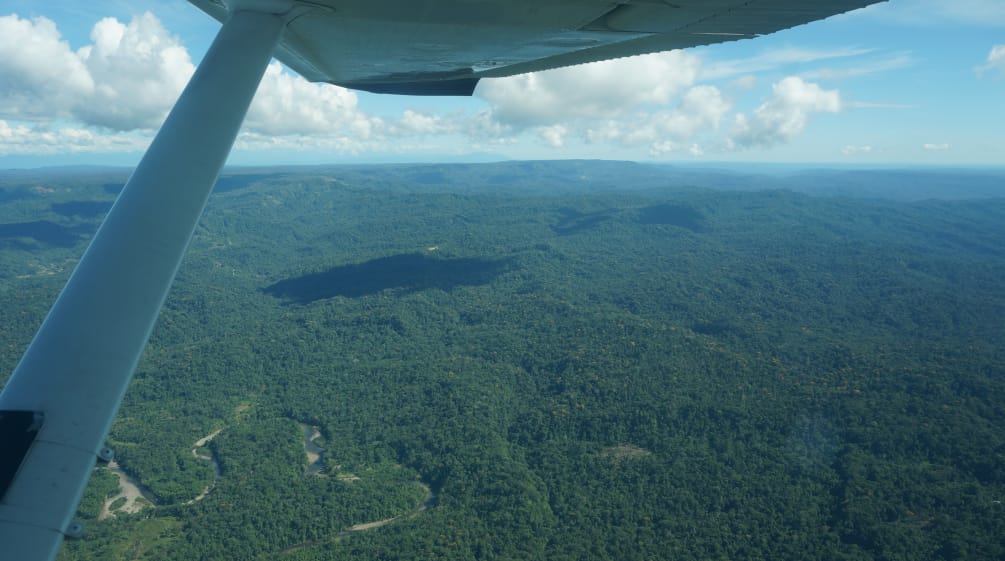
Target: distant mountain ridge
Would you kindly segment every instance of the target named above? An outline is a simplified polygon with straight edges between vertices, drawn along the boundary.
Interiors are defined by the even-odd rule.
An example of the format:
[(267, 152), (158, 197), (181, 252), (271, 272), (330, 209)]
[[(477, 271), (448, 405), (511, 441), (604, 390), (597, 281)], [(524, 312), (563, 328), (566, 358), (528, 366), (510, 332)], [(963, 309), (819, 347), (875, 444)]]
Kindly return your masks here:
[[(566, 194), (571, 193), (672, 188), (753, 191), (781, 189), (818, 196), (882, 199), (906, 201), (983, 199), (1005, 197), (1005, 168), (841, 168), (750, 165), (749, 169), (739, 164), (659, 164), (611, 160), (527, 160), (484, 163), (344, 164), (299, 166), (231, 167), (225, 169), (216, 188), (217, 193), (238, 189), (271, 177), (322, 174), (356, 185), (389, 185), (409, 191), (456, 191), (460, 186), (475, 192), (499, 191)], [(0, 170), (0, 188), (8, 192), (29, 183), (95, 176), (122, 176), (123, 182), (131, 172), (131, 168), (99, 166), (61, 166), (48, 168)]]

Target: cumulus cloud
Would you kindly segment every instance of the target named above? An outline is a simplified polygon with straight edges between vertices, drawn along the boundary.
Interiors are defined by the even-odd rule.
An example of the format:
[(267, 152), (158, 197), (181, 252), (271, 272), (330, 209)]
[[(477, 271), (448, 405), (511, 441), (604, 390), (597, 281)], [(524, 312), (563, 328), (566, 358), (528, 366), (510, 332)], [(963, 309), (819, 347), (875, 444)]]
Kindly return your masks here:
[(284, 73), (279, 62), (273, 62), (268, 67), (250, 108), (244, 125), (247, 130), (269, 135), (332, 134), (347, 132), (362, 138), (369, 138), (378, 133), (383, 124), (379, 119), (371, 118), (359, 110), (357, 94), (349, 90), (332, 85), (311, 83), (299, 76)]
[(68, 115), (79, 96), (89, 96), (94, 90), (95, 84), (85, 65), (62, 38), (54, 23), (50, 20), (40, 17), (29, 20), (12, 15), (0, 17), (0, 113), (11, 119), (31, 120), (55, 114)]
[(635, 146), (653, 143), (651, 147), (657, 154), (680, 150), (685, 142), (701, 134), (715, 130), (731, 107), (730, 103), (716, 87), (703, 85), (691, 88), (682, 95), (678, 104), (673, 109), (642, 112), (632, 116), (593, 122), (584, 131), (585, 140), (592, 143), (616, 143), (626, 146)]
[[(816, 112), (838, 112), (842, 107), (837, 90), (826, 90), (799, 77), (788, 77), (775, 84), (770, 98), (750, 115), (735, 114), (730, 139), (710, 139), (728, 120), (733, 107), (731, 100), (716, 86), (695, 83), (705, 72), (698, 57), (690, 53), (670, 52), (579, 66), (507, 78), (483, 81), (475, 93), (491, 105), (483, 118), (508, 134), (532, 133), (548, 147), (565, 147), (573, 137), (590, 144), (611, 144), (630, 148), (646, 146), (654, 157), (671, 153), (705, 154), (701, 144), (711, 140), (711, 144), (729, 149), (774, 145), (792, 140), (805, 129), (808, 116)], [(845, 49), (824, 52), (791, 49), (762, 57), (757, 66), (858, 55), (869, 51), (865, 49)], [(757, 79), (745, 73), (729, 85), (733, 89), (749, 89), (757, 86)], [(733, 74), (732, 67), (723, 66), (711, 72), (720, 77)]]
[(42, 125), (12, 124), (4, 120), (0, 120), (0, 156), (30, 154), (34, 155), (45, 154), (122, 152), (142, 151), (149, 143), (149, 138), (141, 134), (129, 133), (96, 134), (89, 130), (77, 127), (48, 128)]
[(687, 144), (677, 142), (670, 140), (664, 140), (652, 144), (649, 151), (651, 157), (656, 158), (675, 153), (685, 153), (696, 159), (704, 155), (704, 151), (700, 145), (696, 143)]
[(552, 126), (541, 127), (537, 129), (539, 137), (547, 144), (552, 147), (559, 147), (564, 146), (565, 136), (568, 131), (566, 127), (562, 125), (550, 125)]
[[(142, 149), (181, 93), (195, 69), (187, 50), (151, 13), (144, 13), (125, 23), (106, 17), (95, 24), (90, 34), (91, 43), (74, 51), (61, 35), (53, 22), (45, 18), (24, 19), (15, 15), (0, 17), (0, 118), (6, 119), (0, 139), (3, 153), (21, 153), (36, 145), (40, 154), (63, 141), (67, 151)], [(271, 63), (267, 69), (245, 122), (243, 142), (264, 145), (268, 136), (289, 136), (302, 143), (308, 134), (322, 137), (320, 144), (344, 147), (346, 134), (361, 140), (380, 137), (391, 127), (360, 110), (355, 92), (327, 84), (314, 84), (283, 71), (279, 63)], [(405, 114), (398, 131), (417, 133), (424, 126), (417, 114)], [(83, 125), (69, 128), (62, 125), (67, 122)]]
[(401, 129), (420, 135), (436, 134), (451, 131), (453, 128), (452, 124), (447, 122), (439, 115), (430, 115), (414, 111), (415, 110), (407, 109), (403, 112), (400, 122)]
[(616, 116), (632, 112), (641, 106), (667, 104), (678, 93), (695, 82), (701, 61), (694, 55), (680, 51), (669, 52), (594, 63), (503, 78), (483, 80), (475, 94), (492, 104), (493, 117), (501, 122), (519, 126), (543, 126), (578, 118), (595, 118), (599, 115)]
[(127, 25), (112, 18), (103, 19), (94, 26), (90, 36), (93, 43), (74, 52), (61, 37), (53, 22), (42, 17), (26, 20), (14, 15), (0, 18), (0, 79), (4, 86), (0, 92), (0, 109), (6, 117), (24, 120), (44, 120), (56, 117), (75, 119), (85, 124), (121, 131), (155, 127), (163, 118), (194, 70), (188, 54), (176, 37), (170, 35), (152, 14), (146, 13), (135, 18)]
[(731, 108), (731, 104), (718, 89), (713, 86), (703, 85), (689, 89), (682, 97), (680, 104), (672, 112), (657, 115), (656, 126), (665, 134), (678, 138), (691, 138), (701, 131), (718, 128), (723, 117)]
[(993, 46), (987, 57), (986, 63), (976, 69), (978, 76), (982, 76), (986, 72), (996, 72), (1001, 76), (1005, 77), (1005, 44)]
[(113, 18), (102, 19), (94, 26), (90, 37), (94, 43), (79, 49), (76, 53), (88, 70), (96, 85), (92, 94), (75, 108), (75, 114), (85, 122), (117, 130), (128, 130), (138, 128), (153, 128), (159, 125), (187, 83), (195, 69), (187, 51), (174, 36), (170, 35), (157, 18), (147, 11), (125, 25)]
[(790, 76), (773, 85), (771, 97), (755, 110), (751, 118), (742, 113), (736, 114), (730, 142), (739, 147), (768, 147), (791, 140), (804, 130), (810, 113), (823, 112), (837, 113), (841, 108), (841, 100), (838, 90), (825, 90), (815, 83), (808, 83), (798, 77)]
[[(768, 100), (749, 115), (732, 115), (734, 101), (716, 86), (697, 82), (703, 74), (701, 58), (689, 52), (673, 51), (504, 78), (483, 80), (475, 95), (486, 103), (484, 109), (432, 112), (404, 108), (400, 114), (371, 115), (361, 108), (358, 93), (328, 84), (313, 84), (273, 63), (268, 66), (236, 144), (239, 149), (323, 150), (345, 153), (423, 149), (449, 150), (461, 141), (468, 146), (497, 146), (529, 141), (545, 148), (565, 148), (583, 143), (646, 149), (655, 157), (668, 154), (703, 155), (706, 146), (717, 150), (787, 142), (803, 131), (810, 113), (840, 110), (839, 94), (792, 76), (776, 83)], [(195, 70), (187, 50), (152, 14), (145, 13), (126, 23), (107, 17), (93, 26), (89, 44), (75, 50), (61, 36), (53, 21), (41, 18), (0, 17), (0, 138), (0, 154), (17, 153), (71, 151), (139, 151), (146, 145)], [(852, 56), (870, 51), (859, 49), (816, 51), (790, 49), (713, 67), (712, 76), (737, 74), (724, 91), (741, 96), (760, 84), (750, 72), (766, 66)], [(732, 123), (729, 139), (723, 139), (723, 123)]]

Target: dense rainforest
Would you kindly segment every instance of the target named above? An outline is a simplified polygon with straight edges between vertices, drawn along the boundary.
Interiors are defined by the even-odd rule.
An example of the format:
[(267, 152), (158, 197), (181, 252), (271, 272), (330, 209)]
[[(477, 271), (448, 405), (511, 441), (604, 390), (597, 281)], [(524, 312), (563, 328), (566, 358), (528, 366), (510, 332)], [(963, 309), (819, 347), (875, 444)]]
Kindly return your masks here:
[[(1005, 548), (1005, 175), (962, 171), (880, 171), (755, 174), (610, 162), (512, 162), (499, 164), (356, 166), (229, 170), (218, 184), (109, 437), (117, 464), (98, 467), (79, 510), (86, 536), (65, 543), (59, 560), (614, 560), (837, 560), (1004, 559)], [(0, 380), (10, 373), (128, 174), (122, 169), (0, 172)]]

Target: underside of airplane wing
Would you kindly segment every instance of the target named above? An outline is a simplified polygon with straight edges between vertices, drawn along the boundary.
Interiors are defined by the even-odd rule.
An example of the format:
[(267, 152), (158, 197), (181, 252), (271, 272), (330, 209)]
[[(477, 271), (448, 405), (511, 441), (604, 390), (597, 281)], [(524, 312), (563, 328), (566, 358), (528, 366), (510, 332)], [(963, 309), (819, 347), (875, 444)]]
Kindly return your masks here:
[[(873, 4), (879, 0), (558, 0), (368, 0), (320, 0), (301, 4), (308, 6), (303, 15), (290, 22), (274, 56), (312, 82), (326, 82), (370, 92), (418, 95), (470, 95), (480, 78), (506, 76), (616, 58), (756, 37)], [(221, 22), (227, 18), (227, 9), (217, 0), (189, 0)]]

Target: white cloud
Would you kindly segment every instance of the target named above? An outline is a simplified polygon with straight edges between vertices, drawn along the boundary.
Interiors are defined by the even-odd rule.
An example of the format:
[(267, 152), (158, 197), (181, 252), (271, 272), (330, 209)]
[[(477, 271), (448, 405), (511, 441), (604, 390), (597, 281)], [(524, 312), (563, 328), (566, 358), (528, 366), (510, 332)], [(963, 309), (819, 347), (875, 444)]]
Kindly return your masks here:
[(669, 140), (660, 141), (652, 143), (650, 147), (650, 155), (653, 157), (657, 157), (679, 151), (683, 149), (685, 145)]
[(513, 136), (514, 130), (512, 126), (496, 121), (490, 108), (475, 114), (465, 119), (462, 125), (464, 132), (471, 137), (492, 143), (503, 143), (516, 142)]
[(682, 97), (680, 104), (671, 112), (657, 116), (656, 125), (664, 133), (677, 138), (691, 138), (701, 131), (718, 128), (724, 115), (731, 109), (731, 104), (718, 89), (712, 86), (704, 85), (689, 89)]
[(541, 127), (536, 130), (540, 138), (548, 145), (555, 148), (562, 147), (564, 143), (565, 136), (569, 130), (565, 126), (561, 125), (550, 125), (552, 126)]
[(704, 149), (698, 144), (694, 143), (688, 144), (675, 142), (671, 140), (665, 140), (651, 144), (649, 152), (651, 157), (656, 158), (672, 154), (685, 152), (693, 158), (699, 158), (704, 155)]
[[(147, 138), (165, 117), (193, 73), (195, 68), (185, 47), (151, 13), (143, 13), (125, 24), (113, 18), (104, 18), (94, 25), (90, 34), (91, 43), (74, 52), (51, 21), (44, 18), (22, 19), (15, 15), (0, 17), (0, 118), (5, 118), (6, 134), (0, 136), (0, 151), (7, 153), (29, 151), (33, 137), (42, 154), (62, 138), (68, 151), (136, 148), (138, 138)], [(350, 135), (359, 140), (379, 136), (389, 127), (379, 119), (367, 115), (359, 109), (355, 92), (327, 84), (313, 84), (300, 77), (284, 72), (277, 62), (268, 66), (243, 127), (246, 134), (296, 137), (297, 141), (326, 145), (345, 145), (338, 137)], [(419, 133), (417, 115), (404, 115), (401, 130)], [(61, 122), (73, 122), (105, 131), (61, 127)], [(265, 143), (264, 136), (245, 136), (245, 142)], [(67, 136), (73, 130), (88, 132), (89, 138)], [(118, 134), (137, 130), (146, 132), (133, 136)], [(305, 135), (320, 135), (321, 140), (308, 139)]]
[(947, 143), (923, 143), (923, 149), (927, 151), (945, 151), (950, 149), (951, 145)]
[(822, 68), (806, 72), (800, 73), (801, 78), (813, 80), (820, 79), (834, 80), (850, 78), (879, 73), (905, 68), (915, 65), (917, 61), (910, 53), (900, 52), (876, 57), (869, 57), (865, 60), (858, 61), (854, 64), (839, 68)]
[[(793, 76), (774, 84), (771, 97), (749, 115), (732, 115), (733, 101), (718, 87), (697, 82), (701, 75), (725, 76), (740, 72), (724, 91), (739, 95), (760, 86), (754, 70), (786, 64), (856, 56), (873, 51), (847, 48), (824, 51), (785, 49), (730, 63), (718, 63), (705, 73), (698, 55), (679, 50), (499, 79), (483, 80), (476, 93), (486, 108), (463, 111), (421, 111), (403, 108), (399, 114), (379, 117), (362, 110), (357, 92), (327, 84), (313, 84), (273, 63), (268, 66), (236, 144), (238, 149), (257, 150), (330, 151), (354, 154), (415, 149), (449, 151), (462, 144), (468, 147), (535, 143), (563, 149), (589, 143), (602, 146), (593, 150), (648, 148), (651, 154), (704, 154), (706, 146), (717, 150), (787, 142), (803, 131), (809, 113), (841, 109), (839, 94)], [(0, 154), (142, 150), (194, 71), (188, 51), (151, 13), (145, 13), (126, 23), (107, 17), (93, 26), (89, 44), (75, 50), (62, 38), (54, 23), (44, 18), (24, 19), (15, 16), (0, 17), (0, 120)], [(729, 138), (724, 138), (723, 122), (734, 123)]]
[(152, 14), (146, 13), (134, 18), (127, 26), (110, 17), (99, 21), (91, 32), (92, 44), (73, 52), (60, 35), (53, 22), (44, 18), (26, 20), (14, 15), (0, 18), (0, 82), (5, 85), (0, 93), (0, 114), (7, 118), (42, 121), (58, 118), (75, 119), (85, 124), (121, 131), (155, 127), (162, 120), (194, 70), (187, 52), (177, 39), (169, 34)]
[(976, 69), (978, 76), (982, 76), (986, 72), (996, 72), (1005, 78), (1005, 44), (993, 46), (987, 57), (986, 63)]
[(615, 144), (626, 147), (649, 145), (651, 154), (658, 155), (682, 150), (696, 138), (714, 133), (731, 107), (730, 103), (715, 86), (702, 85), (689, 88), (681, 97), (676, 107), (666, 110), (644, 111), (614, 119), (593, 121), (579, 131), (586, 142), (598, 144)]
[(860, 154), (867, 154), (873, 152), (873, 147), (869, 145), (862, 145), (858, 146), (854, 145), (846, 145), (841, 149), (842, 154), (846, 156), (852, 156)]
[(525, 127), (555, 124), (573, 119), (623, 115), (646, 105), (664, 105), (670, 102), (676, 94), (694, 83), (700, 66), (700, 60), (694, 55), (680, 51), (669, 52), (594, 63), (504, 78), (483, 80), (476, 91), (477, 95), (491, 104), (493, 117), (501, 122)]
[(299, 76), (285, 73), (279, 63), (273, 61), (267, 69), (251, 106), (244, 126), (246, 130), (269, 135), (306, 135), (310, 134), (333, 135), (349, 133), (365, 139), (378, 134), (382, 126), (382, 122), (363, 113), (358, 107), (358, 99), (355, 92), (334, 85), (312, 83)]
[(406, 109), (403, 113), (400, 124), (404, 130), (418, 134), (433, 134), (445, 132), (452, 127), (447, 123), (445, 123), (443, 118), (438, 115), (429, 115)]
[(730, 141), (737, 147), (768, 147), (791, 140), (805, 129), (808, 114), (818, 112), (838, 112), (842, 108), (838, 90), (824, 90), (817, 84), (804, 82), (801, 78), (790, 76), (773, 85), (771, 97), (754, 111), (752, 119), (741, 113), (736, 115)]
[(0, 17), (0, 116), (10, 119), (30, 120), (68, 115), (72, 107), (81, 96), (89, 96), (94, 90), (94, 81), (81, 60), (72, 52), (52, 21), (42, 17), (29, 20), (11, 15)]
[(238, 137), (235, 143), (235, 148), (239, 150), (264, 151), (274, 151), (278, 150), (298, 152), (313, 150), (324, 150), (344, 154), (358, 154), (373, 148), (372, 141), (365, 140), (347, 135), (330, 134), (325, 136), (288, 134), (280, 136), (249, 131), (243, 131)]
[(827, 60), (854, 57), (873, 52), (872, 49), (853, 47), (848, 47), (824, 50), (818, 49), (794, 48), (786, 48), (769, 50), (752, 57), (713, 62), (704, 66), (700, 73), (700, 80), (713, 80), (748, 75), (752, 73), (770, 70), (793, 64), (804, 64)]
[(86, 129), (71, 127), (51, 129), (41, 125), (12, 124), (0, 119), (0, 156), (28, 154), (36, 155), (43, 154), (130, 152), (139, 152), (145, 149), (151, 139), (148, 135), (122, 132), (98, 134)]
[[(588, 142), (597, 143), (616, 143), (626, 146), (665, 142), (668, 138), (673, 139), (674, 151), (678, 142), (689, 140), (697, 135), (717, 129), (726, 113), (730, 110), (731, 105), (718, 89), (712, 86), (703, 85), (691, 88), (682, 96), (677, 106), (670, 110), (663, 110), (652, 112), (640, 112), (631, 116), (594, 122), (583, 130), (583, 135)], [(657, 148), (661, 152), (669, 151), (664, 148)]]
[(155, 16), (147, 12), (124, 24), (112, 18), (104, 18), (96, 24), (90, 34), (94, 44), (78, 49), (77, 55), (87, 68), (96, 85), (93, 94), (75, 108), (75, 115), (85, 122), (117, 130), (128, 130), (138, 128), (153, 128), (159, 125), (187, 83), (195, 68), (186, 50), (175, 36), (171, 36)]

